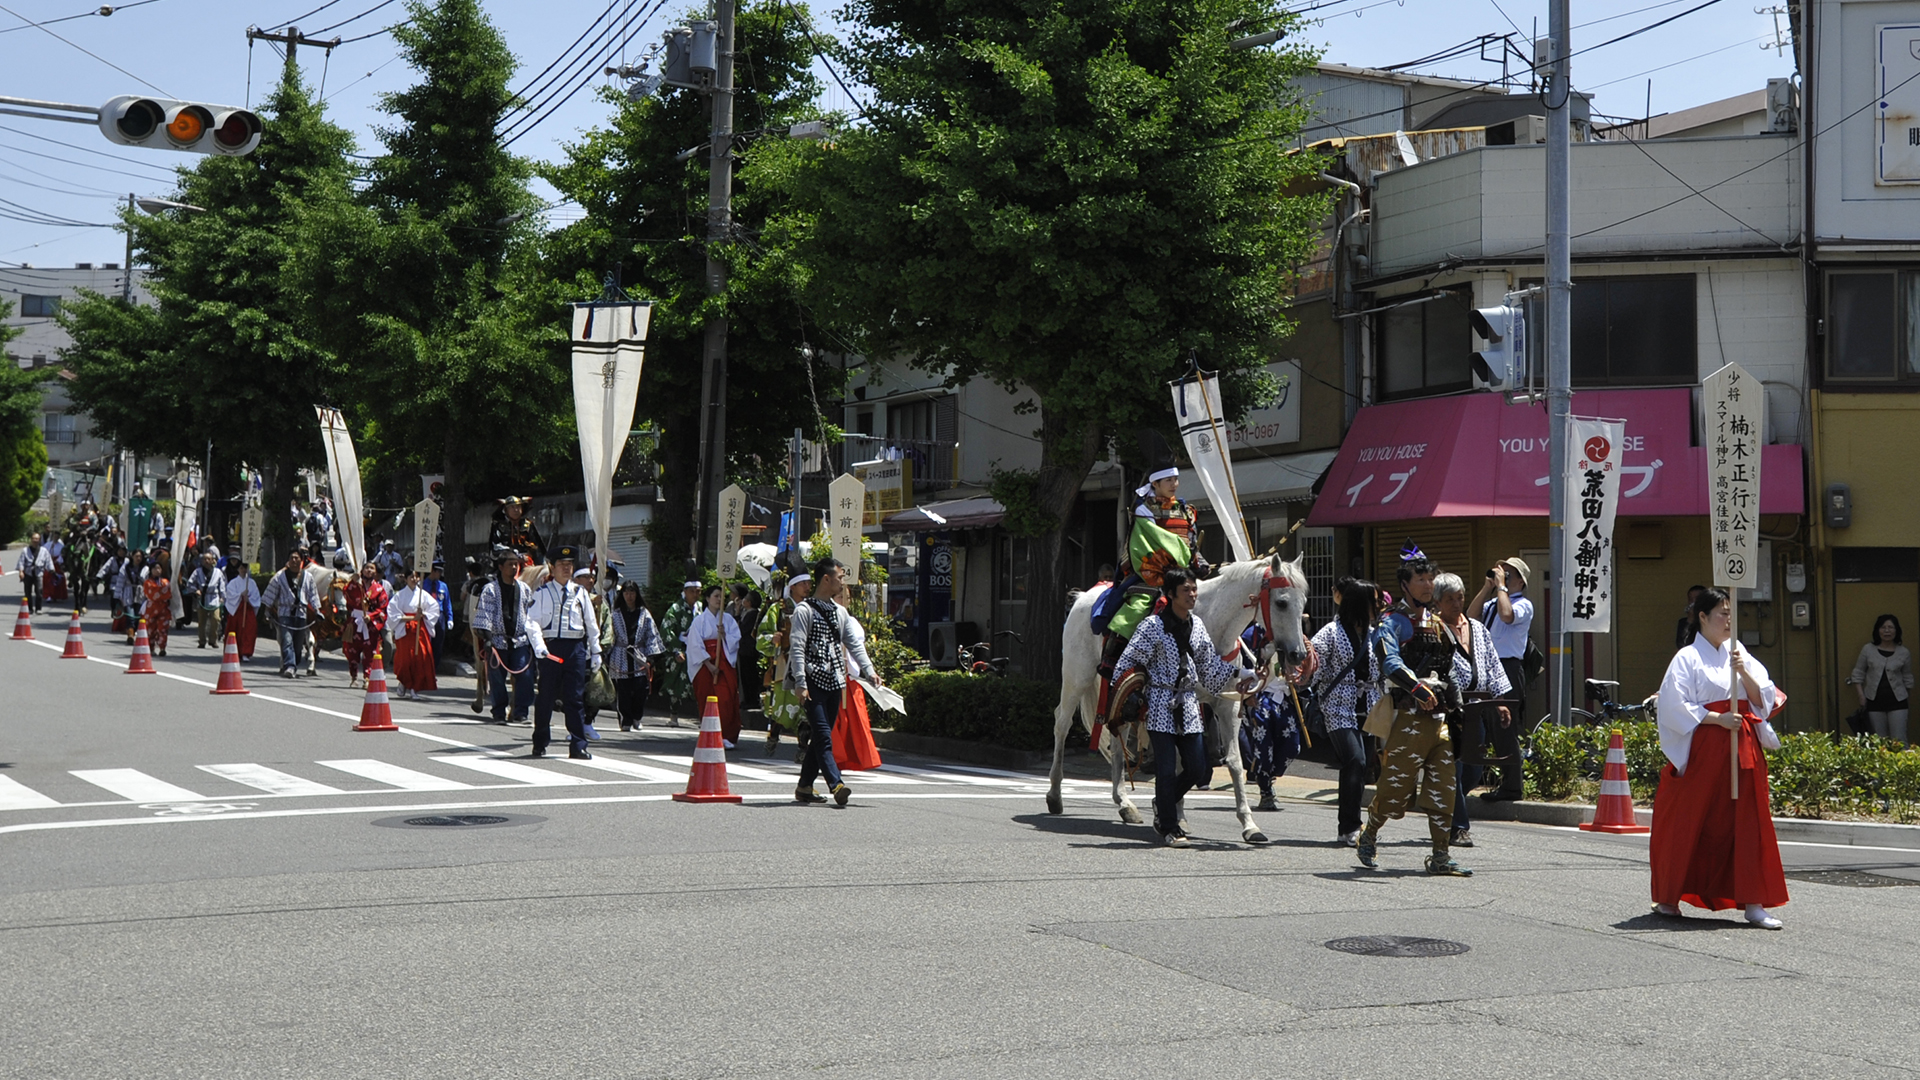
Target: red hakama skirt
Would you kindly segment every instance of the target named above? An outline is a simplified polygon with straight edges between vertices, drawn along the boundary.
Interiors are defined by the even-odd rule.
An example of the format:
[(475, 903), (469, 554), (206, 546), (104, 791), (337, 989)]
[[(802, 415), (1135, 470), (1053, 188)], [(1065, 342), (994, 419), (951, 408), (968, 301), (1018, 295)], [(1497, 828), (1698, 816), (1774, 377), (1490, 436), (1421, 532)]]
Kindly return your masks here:
[(711, 674), (705, 662), (697, 667), (693, 681), (695, 705), (704, 712), (707, 697), (717, 698), (723, 740), (738, 743), (742, 725), (739, 707), (738, 673), (725, 656), (717, 638), (708, 638), (704, 643), (710, 659), (716, 667)]
[[(1694, 731), (1686, 774), (1677, 774), (1670, 763), (1663, 767), (1654, 806), (1650, 851), (1653, 902), (1670, 905), (1685, 903), (1714, 911), (1759, 904), (1772, 908), (1789, 900), (1771, 813), (1766, 761), (1752, 729), (1755, 718), (1749, 713), (1738, 733), (1704, 722)], [(1734, 800), (1728, 774), (1728, 737), (1739, 736), (1739, 797)], [(1729, 711), (1725, 700), (1707, 706), (1713, 712)]]
[(66, 601), (69, 597), (63, 574), (58, 571), (43, 571), (42, 591), (43, 599), (51, 601)]
[(840, 709), (836, 717), (832, 742), (834, 759), (841, 770), (869, 770), (878, 768), (882, 763), (870, 726), (865, 694), (857, 683), (849, 679), (842, 697)]
[(423, 619), (419, 615), (405, 615), (407, 633), (396, 641), (394, 653), (394, 674), (403, 687), (417, 691), (437, 690), (436, 667), (431, 645)]
[(258, 633), (258, 622), (257, 613), (250, 602), (243, 601), (236, 611), (227, 613), (225, 631), (235, 637), (238, 655), (244, 659), (250, 659), (254, 654)]

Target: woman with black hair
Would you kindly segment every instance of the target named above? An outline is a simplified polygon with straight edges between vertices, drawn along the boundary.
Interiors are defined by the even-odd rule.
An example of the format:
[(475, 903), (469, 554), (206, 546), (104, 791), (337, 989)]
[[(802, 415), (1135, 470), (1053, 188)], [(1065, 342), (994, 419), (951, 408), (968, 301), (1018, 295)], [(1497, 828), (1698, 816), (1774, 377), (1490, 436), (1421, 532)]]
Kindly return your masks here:
[(1904, 645), (1901, 624), (1893, 613), (1876, 616), (1870, 642), (1862, 648), (1848, 680), (1855, 687), (1861, 706), (1865, 709), (1874, 734), (1903, 742), (1907, 741), (1910, 692), (1915, 683), (1910, 656)]
[(1339, 770), (1337, 810), (1337, 843), (1353, 847), (1361, 828), (1361, 804), (1365, 786), (1369, 782), (1368, 749), (1361, 725), (1381, 693), (1373, 659), (1379, 614), (1379, 589), (1372, 581), (1344, 578), (1335, 587), (1338, 617), (1321, 628), (1312, 638), (1312, 646), (1320, 661), (1312, 682)]
[(628, 579), (621, 585), (616, 601), (610, 609), (612, 640), (609, 656), (610, 675), (614, 682), (620, 729), (624, 732), (640, 728), (649, 692), (655, 658), (666, 653), (666, 645), (646, 604), (638, 582)]
[(1669, 763), (1661, 769), (1650, 840), (1651, 892), (1657, 914), (1678, 917), (1682, 902), (1715, 911), (1743, 906), (1746, 919), (1755, 926), (1776, 930), (1783, 924), (1767, 909), (1789, 900), (1771, 813), (1767, 765), (1760, 741), (1772, 732), (1766, 721), (1785, 702), (1762, 664), (1732, 637), (1730, 595), (1720, 588), (1708, 588), (1697, 596), (1689, 611), (1696, 634), (1671, 660), (1659, 692), (1658, 723), (1661, 746)]

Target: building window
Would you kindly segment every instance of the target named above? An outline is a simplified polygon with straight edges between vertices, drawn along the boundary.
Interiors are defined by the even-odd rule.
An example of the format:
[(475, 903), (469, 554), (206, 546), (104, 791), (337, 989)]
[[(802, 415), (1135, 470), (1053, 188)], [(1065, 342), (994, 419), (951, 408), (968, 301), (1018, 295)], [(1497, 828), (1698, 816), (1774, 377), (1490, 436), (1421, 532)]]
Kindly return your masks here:
[(1573, 385), (1598, 387), (1688, 384), (1698, 381), (1698, 336), (1696, 284), (1694, 274), (1638, 277), (1605, 277), (1576, 280), (1572, 294), (1570, 365)]
[(22, 294), (20, 300), (20, 316), (24, 318), (53, 318), (57, 313), (61, 301), (57, 296)]
[(1003, 536), (1000, 540), (1000, 551), (999, 584), (997, 597), (1000, 602), (1024, 604), (1027, 598), (1027, 582), (1029, 575), (1030, 539), (1022, 537)]
[(887, 434), (890, 440), (929, 441), (934, 437), (935, 405), (931, 398), (889, 405), (887, 412)]
[(1471, 382), (1470, 361), (1473, 341), (1468, 318), (1472, 300), (1466, 290), (1449, 290), (1433, 300), (1391, 308), (1381, 313), (1376, 326), (1382, 399), (1469, 389)]
[(1920, 271), (1837, 271), (1828, 274), (1825, 334), (1827, 357), (1826, 377), (1830, 380), (1892, 383), (1920, 381)]
[(43, 414), (43, 432), (44, 442), (48, 445), (72, 444), (77, 442), (77, 430), (74, 416), (69, 414), (49, 412)]

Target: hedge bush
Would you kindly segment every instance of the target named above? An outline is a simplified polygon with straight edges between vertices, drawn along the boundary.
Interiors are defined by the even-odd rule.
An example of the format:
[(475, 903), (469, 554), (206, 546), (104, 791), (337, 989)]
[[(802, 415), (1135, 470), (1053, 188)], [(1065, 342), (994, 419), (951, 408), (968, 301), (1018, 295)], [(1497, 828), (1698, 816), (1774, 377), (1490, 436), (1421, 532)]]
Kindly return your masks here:
[[(1825, 733), (1797, 733), (1783, 736), (1781, 749), (1768, 752), (1769, 782), (1773, 813), (1784, 816), (1809, 818), (1842, 817), (1883, 817), (1898, 821), (1920, 821), (1920, 750), (1879, 737), (1839, 737)], [(1600, 778), (1611, 729), (1591, 726), (1567, 727), (1544, 723), (1535, 731), (1526, 767), (1526, 796), (1547, 801), (1564, 801), (1589, 794)], [(1636, 803), (1651, 804), (1665, 760), (1653, 722), (1622, 723), (1629, 778)]]
[[(1053, 745), (1053, 711), (1059, 696), (1059, 685), (1015, 676), (995, 677), (958, 672), (925, 670), (908, 674), (894, 687), (904, 695), (906, 716), (888, 716), (896, 731), (994, 744), (1018, 750), (1037, 751), (1050, 750)], [(1085, 734), (1076, 728), (1080, 744), (1085, 745)]]

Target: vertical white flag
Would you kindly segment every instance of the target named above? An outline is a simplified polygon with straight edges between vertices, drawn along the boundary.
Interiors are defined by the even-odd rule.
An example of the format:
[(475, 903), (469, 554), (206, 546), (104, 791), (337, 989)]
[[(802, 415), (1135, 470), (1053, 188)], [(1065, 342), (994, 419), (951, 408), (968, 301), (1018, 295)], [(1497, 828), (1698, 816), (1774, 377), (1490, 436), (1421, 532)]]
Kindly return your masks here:
[(592, 304), (575, 304), (572, 323), (572, 375), (587, 508), (600, 573), (604, 576), (610, 555), (609, 538), (613, 477), (633, 421), (651, 313), (651, 303)]
[(336, 523), (341, 544), (345, 548), (354, 567), (360, 567), (368, 556), (364, 540), (364, 522), (360, 475), (356, 454), (348, 428), (341, 413), (323, 406), (316, 406), (328, 463), (329, 479), (334, 495)]
[(1565, 486), (1566, 505), (1559, 514), (1567, 535), (1562, 547), (1562, 565), (1556, 569), (1562, 626), (1567, 633), (1605, 633), (1611, 629), (1611, 599), (1615, 590), (1613, 537), (1619, 494), (1624, 422), (1568, 416), (1566, 435), (1569, 463)]
[(1752, 588), (1758, 584), (1761, 455), (1764, 400), (1762, 384), (1736, 364), (1728, 364), (1703, 380), (1704, 436), (1708, 453), (1708, 502), (1713, 585)]
[(1240, 508), (1228, 454), (1227, 425), (1222, 407), (1217, 374), (1202, 372), (1195, 377), (1178, 380), (1171, 384), (1176, 420), (1189, 457), (1207, 495), (1214, 513), (1225, 533), (1235, 561), (1246, 561), (1252, 558), (1250, 542)]
[(176, 621), (185, 615), (181, 583), (198, 563), (198, 555), (188, 541), (197, 524), (196, 505), (199, 493), (187, 485), (176, 485), (176, 509), (173, 542), (171, 615)]

